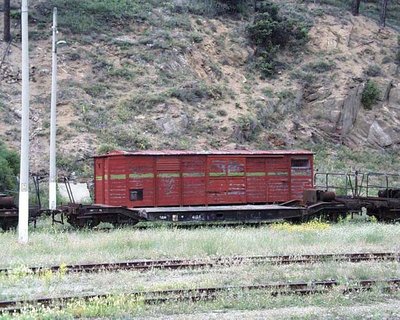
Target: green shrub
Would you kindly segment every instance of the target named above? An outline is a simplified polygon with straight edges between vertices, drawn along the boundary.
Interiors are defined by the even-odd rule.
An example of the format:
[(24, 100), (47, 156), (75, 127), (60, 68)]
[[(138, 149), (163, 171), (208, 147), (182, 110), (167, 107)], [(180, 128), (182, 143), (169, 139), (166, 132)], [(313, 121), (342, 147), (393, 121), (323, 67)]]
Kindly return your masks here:
[(98, 83), (89, 84), (84, 87), (83, 88), (84, 91), (89, 95), (93, 97), (105, 97), (109, 96), (110, 87), (106, 84), (100, 83), (96, 82)]
[(293, 79), (297, 79), (301, 81), (304, 85), (309, 85), (313, 83), (316, 79), (316, 75), (313, 73), (309, 71), (305, 71), (299, 68), (294, 70), (290, 73), (290, 78)]
[(200, 15), (204, 15), (208, 16), (213, 17), (226, 14), (243, 14), (248, 11), (249, 5), (253, 1), (249, 0), (188, 0), (184, 1), (179, 1), (179, 3), (174, 5), (173, 10), (179, 13), (187, 13), (187, 12)]
[(381, 75), (382, 71), (381, 72), (381, 67), (379, 65), (373, 64), (374, 65), (369, 65), (366, 71), (365, 72), (367, 76), (372, 77), (376, 77)]
[(227, 111), (223, 109), (219, 109), (218, 111), (217, 109), (217, 115), (223, 117), (227, 116), (228, 115)]
[(19, 163), (20, 163), (18, 154), (14, 151), (10, 150), (6, 147), (4, 143), (0, 142), (0, 192), (5, 192), (11, 190), (16, 190), (17, 182), (17, 177), (19, 173)]
[(260, 125), (258, 120), (252, 116), (250, 115), (241, 115), (236, 121), (233, 131), (233, 136), (236, 141), (240, 143), (249, 142), (254, 141), (254, 140), (257, 136), (260, 130)]
[(36, 8), (42, 19), (50, 21), (53, 7), (57, 7), (60, 13), (58, 23), (61, 29), (65, 29), (77, 34), (87, 34), (91, 32), (110, 30), (110, 27), (115, 26), (122, 27), (129, 26), (129, 20), (147, 20), (152, 11), (153, 6), (159, 5), (159, 1), (153, 0), (144, 1), (138, 0), (50, 0), (41, 2)]
[(373, 105), (376, 103), (380, 95), (380, 91), (375, 82), (371, 80), (368, 80), (363, 90), (361, 98), (361, 102), (365, 109), (367, 110), (371, 110)]
[(178, 99), (183, 102), (194, 103), (199, 102), (204, 99), (220, 99), (223, 95), (223, 89), (218, 86), (209, 86), (202, 82), (196, 81), (191, 81), (184, 84), (177, 88), (172, 88), (170, 91), (170, 96)]
[(306, 71), (310, 71), (318, 73), (322, 73), (330, 71), (334, 69), (336, 65), (333, 61), (325, 60), (321, 60), (317, 61), (309, 63), (303, 67), (303, 70)]
[(105, 143), (110, 145), (117, 146), (124, 149), (135, 150), (142, 150), (149, 149), (151, 146), (150, 142), (146, 136), (142, 134), (141, 130), (137, 128), (133, 128), (125, 125), (117, 125), (110, 129), (105, 132)]
[(256, 54), (257, 58), (256, 63), (258, 68), (263, 76), (268, 77), (272, 75), (276, 72), (278, 65), (276, 58), (278, 51), (289, 46), (293, 47), (303, 45), (306, 41), (308, 37), (308, 31), (310, 26), (298, 17), (287, 15), (280, 15), (278, 6), (274, 3), (270, 1), (262, 1), (258, 13), (255, 15), (254, 22), (247, 27), (249, 39), (257, 46)]
[(395, 63), (398, 65), (400, 65), (400, 48), (399, 48), (395, 57)]
[(97, 149), (97, 154), (101, 155), (103, 154), (107, 154), (107, 153), (117, 149), (117, 147), (113, 145), (107, 144), (101, 144)]
[(136, 75), (134, 71), (130, 69), (129, 65), (127, 63), (120, 68), (114, 67), (108, 69), (108, 75), (112, 77), (124, 79), (130, 81), (134, 79)]
[(201, 34), (193, 32), (193, 33), (190, 34), (191, 41), (195, 43), (201, 43), (203, 40), (203, 36)]
[(123, 109), (132, 113), (139, 112), (144, 112), (150, 110), (158, 105), (166, 102), (167, 97), (165, 93), (161, 92), (152, 93), (152, 92), (141, 91), (136, 94), (134, 94), (130, 97), (122, 102), (119, 107)]

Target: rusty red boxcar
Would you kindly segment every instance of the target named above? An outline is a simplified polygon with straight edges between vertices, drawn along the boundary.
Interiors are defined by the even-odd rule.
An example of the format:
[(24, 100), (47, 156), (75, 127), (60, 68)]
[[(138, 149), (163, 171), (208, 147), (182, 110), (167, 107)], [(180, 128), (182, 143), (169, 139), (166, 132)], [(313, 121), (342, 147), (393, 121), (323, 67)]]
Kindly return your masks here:
[(280, 203), (295, 199), (302, 199), (303, 190), (313, 188), (313, 152), (300, 150), (293, 151), (275, 150), (272, 151), (153, 151), (133, 152), (115, 151), (107, 154), (94, 157), (95, 204), (114, 206), (125, 206), (129, 208), (150, 207), (191, 206), (225, 205), (230, 204), (253, 204)]

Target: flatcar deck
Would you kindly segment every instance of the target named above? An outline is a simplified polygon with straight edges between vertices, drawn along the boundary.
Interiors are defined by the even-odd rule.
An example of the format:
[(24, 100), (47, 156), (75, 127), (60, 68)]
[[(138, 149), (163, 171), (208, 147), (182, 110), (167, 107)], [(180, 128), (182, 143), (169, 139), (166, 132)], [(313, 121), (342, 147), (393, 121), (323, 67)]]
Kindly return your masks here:
[(231, 205), (223, 206), (203, 206), (173, 207), (156, 207), (134, 208), (129, 210), (137, 212), (137, 214), (147, 220), (182, 221), (244, 221), (275, 220), (295, 218), (301, 218), (306, 214), (307, 210), (303, 207), (294, 207), (275, 205)]

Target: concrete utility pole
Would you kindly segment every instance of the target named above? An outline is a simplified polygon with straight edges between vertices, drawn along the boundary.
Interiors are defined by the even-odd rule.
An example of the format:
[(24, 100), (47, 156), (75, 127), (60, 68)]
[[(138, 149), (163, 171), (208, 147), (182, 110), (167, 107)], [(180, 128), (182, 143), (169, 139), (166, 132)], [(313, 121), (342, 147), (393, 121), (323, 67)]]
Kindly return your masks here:
[(18, 236), (19, 242), (25, 245), (28, 241), (28, 231), (29, 209), (29, 57), (28, 34), (28, 0), (22, 0), (21, 11), (21, 22), (22, 44), (22, 110), (21, 133), (20, 183), (19, 194), (19, 213)]
[(49, 210), (56, 210), (56, 200), (57, 184), (56, 161), (56, 111), (57, 89), (57, 8), (53, 8), (53, 23), (52, 58), (52, 77), (51, 100), (51, 110), (50, 133), (50, 158), (49, 181)]

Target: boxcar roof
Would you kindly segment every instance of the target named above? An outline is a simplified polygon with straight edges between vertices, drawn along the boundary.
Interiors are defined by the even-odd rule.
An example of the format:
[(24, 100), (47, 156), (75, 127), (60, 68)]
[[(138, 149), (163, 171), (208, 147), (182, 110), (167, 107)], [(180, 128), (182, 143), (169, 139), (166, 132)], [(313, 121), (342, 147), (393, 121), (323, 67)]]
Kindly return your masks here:
[(198, 151), (176, 150), (164, 150), (158, 151), (154, 150), (138, 151), (124, 151), (117, 150), (101, 155), (97, 155), (93, 158), (109, 157), (120, 156), (165, 156), (188, 155), (311, 155), (314, 153), (312, 151), (304, 150), (245, 150), (220, 150)]

